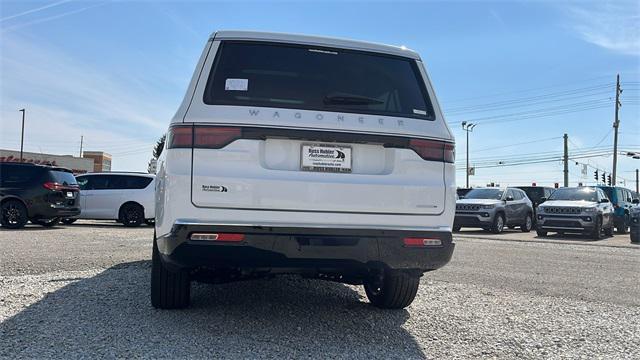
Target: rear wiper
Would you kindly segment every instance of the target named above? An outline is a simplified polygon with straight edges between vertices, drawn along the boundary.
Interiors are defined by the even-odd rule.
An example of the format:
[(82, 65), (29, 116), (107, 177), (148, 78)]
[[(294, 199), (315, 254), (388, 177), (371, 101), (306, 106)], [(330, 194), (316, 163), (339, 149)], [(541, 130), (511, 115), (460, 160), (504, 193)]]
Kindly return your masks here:
[(348, 94), (337, 93), (335, 94), (331, 94), (324, 97), (323, 101), (325, 105), (337, 105), (335, 104), (344, 105), (361, 105), (378, 104), (382, 104), (385, 102), (378, 99), (364, 96)]

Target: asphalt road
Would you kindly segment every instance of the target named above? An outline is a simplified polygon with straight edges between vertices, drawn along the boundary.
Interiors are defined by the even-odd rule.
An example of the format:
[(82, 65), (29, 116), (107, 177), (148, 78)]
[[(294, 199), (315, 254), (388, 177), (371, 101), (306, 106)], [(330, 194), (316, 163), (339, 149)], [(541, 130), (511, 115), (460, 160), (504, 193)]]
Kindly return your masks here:
[(192, 308), (178, 311), (158, 311), (149, 306), (149, 293), (151, 228), (127, 229), (117, 225), (82, 222), (75, 225), (46, 230), (34, 226), (20, 231), (0, 230), (0, 358), (140, 357), (145, 358), (296, 358), (300, 357), (323, 358), (576, 358), (640, 358), (640, 247), (590, 246), (586, 243), (545, 242), (532, 238), (530, 242), (514, 234), (493, 240), (480, 234), (458, 237), (453, 261), (444, 268), (423, 277), (418, 297), (405, 311), (383, 311), (369, 305), (361, 287), (289, 277), (219, 285), (196, 284), (192, 289)]

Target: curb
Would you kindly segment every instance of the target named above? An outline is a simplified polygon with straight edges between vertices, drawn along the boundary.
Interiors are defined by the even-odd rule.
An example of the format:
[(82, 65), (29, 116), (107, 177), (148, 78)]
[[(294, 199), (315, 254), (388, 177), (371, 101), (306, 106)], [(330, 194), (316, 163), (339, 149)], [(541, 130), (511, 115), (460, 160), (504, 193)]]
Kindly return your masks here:
[(582, 242), (550, 239), (546, 240), (530, 239), (524, 239), (524, 240), (508, 238), (488, 236), (489, 237), (481, 237), (470, 235), (453, 235), (454, 240), (470, 239), (481, 240), (489, 240), (502, 241), (513, 242), (536, 243), (550, 244), (563, 245), (576, 245), (598, 247), (634, 249), (640, 250), (640, 245), (633, 244), (629, 243), (628, 245), (622, 244), (606, 244), (594, 242), (593, 243), (587, 242)]

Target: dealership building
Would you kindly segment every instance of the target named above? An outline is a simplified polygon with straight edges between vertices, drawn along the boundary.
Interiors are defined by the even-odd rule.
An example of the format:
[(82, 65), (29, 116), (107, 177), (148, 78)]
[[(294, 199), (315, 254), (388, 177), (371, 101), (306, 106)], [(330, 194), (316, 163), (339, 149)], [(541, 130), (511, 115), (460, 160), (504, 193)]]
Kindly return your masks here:
[[(110, 171), (112, 158), (110, 154), (102, 152), (90, 151), (83, 152), (83, 157), (77, 157), (70, 155), (59, 155), (27, 152), (23, 152), (23, 162), (62, 167), (71, 169), (76, 174), (80, 174), (90, 172)], [(20, 151), (8, 150), (0, 149), (0, 162), (20, 162)]]

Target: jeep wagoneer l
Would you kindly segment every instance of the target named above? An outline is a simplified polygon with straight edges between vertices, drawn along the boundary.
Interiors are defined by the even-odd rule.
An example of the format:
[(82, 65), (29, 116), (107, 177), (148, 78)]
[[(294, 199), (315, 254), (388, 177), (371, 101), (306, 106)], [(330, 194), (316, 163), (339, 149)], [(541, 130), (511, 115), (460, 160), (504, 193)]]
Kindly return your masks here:
[(286, 274), (364, 285), (368, 299), (381, 308), (403, 308), (415, 299), (421, 275), (446, 265), (454, 250), (451, 234), (455, 208), (454, 137), (447, 126), (419, 54), (405, 48), (346, 40), (284, 34), (223, 31), (212, 34), (204, 49), (184, 99), (168, 129), (166, 147), (158, 161), (151, 301), (158, 308), (188, 307), (191, 281), (221, 282)]

